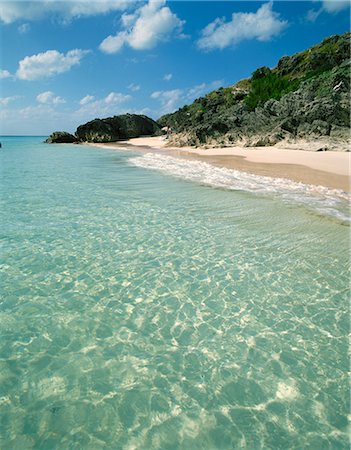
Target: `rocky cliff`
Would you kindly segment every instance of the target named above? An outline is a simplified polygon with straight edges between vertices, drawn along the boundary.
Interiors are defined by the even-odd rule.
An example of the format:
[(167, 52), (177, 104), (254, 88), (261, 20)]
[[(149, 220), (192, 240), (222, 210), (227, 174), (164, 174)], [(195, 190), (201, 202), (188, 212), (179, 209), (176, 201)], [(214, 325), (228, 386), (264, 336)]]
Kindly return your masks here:
[(48, 143), (75, 142), (110, 142), (142, 136), (156, 135), (160, 133), (160, 126), (154, 120), (144, 115), (126, 114), (103, 119), (96, 119), (79, 126), (76, 131), (75, 136), (65, 132), (55, 132), (45, 141)]
[(322, 139), (325, 143), (325, 149), (339, 149), (338, 143), (347, 143), (350, 136), (350, 32), (340, 36), (332, 36), (324, 40), (319, 44), (295, 55), (281, 58), (276, 68), (263, 67), (256, 70), (249, 79), (241, 80), (233, 86), (214, 91), (171, 114), (165, 115), (158, 120), (161, 126), (171, 126), (176, 131), (171, 140), (171, 145), (241, 145), (250, 146), (273, 145), (283, 141), (295, 142), (299, 139), (309, 140)]

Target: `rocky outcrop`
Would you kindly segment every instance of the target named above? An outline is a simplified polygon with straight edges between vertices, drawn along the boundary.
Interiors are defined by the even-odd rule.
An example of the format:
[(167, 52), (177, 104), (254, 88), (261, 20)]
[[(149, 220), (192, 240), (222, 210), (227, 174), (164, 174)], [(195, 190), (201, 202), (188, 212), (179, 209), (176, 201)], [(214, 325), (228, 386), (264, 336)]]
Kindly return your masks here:
[(155, 121), (148, 117), (143, 115), (129, 114), (121, 115), (103, 119), (96, 119), (80, 126), (77, 129), (76, 134), (79, 141), (98, 142), (110, 142), (142, 136), (154, 135), (160, 133), (160, 126)]
[(258, 108), (254, 112), (242, 114), (242, 130), (247, 138), (246, 145), (273, 145), (282, 140), (294, 141), (296, 139), (312, 140), (320, 137), (333, 139), (348, 140), (350, 135), (350, 126), (349, 122), (350, 112), (350, 74), (349, 65), (345, 65), (302, 83), (297, 91), (286, 94), (279, 100), (270, 99), (263, 106)]
[(159, 118), (160, 126), (170, 126), (175, 130), (170, 141), (170, 145), (219, 146), (239, 145), (244, 146), (261, 146), (274, 145), (283, 141), (292, 142), (302, 139), (312, 141), (320, 138), (325, 141), (325, 149), (343, 148), (347, 150), (350, 134), (350, 33), (340, 36), (331, 36), (318, 45), (296, 55), (282, 58), (275, 69), (264, 67), (257, 69), (250, 79), (243, 80), (228, 88), (222, 88), (196, 100), (193, 104), (185, 106), (174, 113)]
[(301, 52), (292, 56), (285, 56), (280, 59), (277, 66), (277, 74), (282, 76), (287, 75), (290, 77), (298, 77), (304, 74), (312, 73), (315, 71), (329, 70), (343, 63), (344, 60), (350, 56), (350, 36), (348, 32), (343, 35), (334, 35), (325, 39), (319, 44), (303, 52)]
[(53, 132), (45, 142), (48, 143), (63, 143), (86, 142), (93, 142), (97, 143), (110, 142), (143, 136), (157, 135), (162, 134), (160, 126), (152, 119), (144, 115), (129, 114), (126, 114), (103, 119), (96, 119), (79, 126), (76, 131), (75, 136), (66, 132)]
[(73, 143), (77, 141), (77, 138), (71, 134), (67, 132), (61, 131), (58, 131), (54, 132), (47, 138), (45, 142), (50, 144), (53, 143)]

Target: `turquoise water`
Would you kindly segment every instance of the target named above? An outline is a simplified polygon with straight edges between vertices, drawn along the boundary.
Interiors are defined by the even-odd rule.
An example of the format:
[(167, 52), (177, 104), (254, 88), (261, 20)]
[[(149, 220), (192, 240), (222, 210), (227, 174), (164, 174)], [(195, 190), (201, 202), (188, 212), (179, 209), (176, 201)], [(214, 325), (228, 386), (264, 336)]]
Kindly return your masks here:
[(341, 193), (321, 190), (316, 193), (298, 185), (292, 191), (278, 183), (271, 192), (266, 179), (242, 178), (235, 173), (221, 172), (210, 177), (205, 166), (172, 158), (70, 145), (42, 145), (42, 138), (2, 138), (3, 147), (0, 153), (1, 178), (0, 429), (0, 449), (299, 449), (348, 449), (347, 421), (349, 410), (348, 372), (349, 292), (349, 228), (344, 221), (345, 207)]

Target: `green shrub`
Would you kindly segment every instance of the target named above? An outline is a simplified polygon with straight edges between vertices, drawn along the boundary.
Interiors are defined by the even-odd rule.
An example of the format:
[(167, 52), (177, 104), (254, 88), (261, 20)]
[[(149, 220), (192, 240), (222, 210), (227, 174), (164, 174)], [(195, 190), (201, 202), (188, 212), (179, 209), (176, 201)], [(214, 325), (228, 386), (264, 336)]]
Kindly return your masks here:
[(251, 90), (249, 94), (245, 99), (245, 103), (252, 112), (257, 106), (261, 106), (268, 100), (272, 98), (278, 100), (287, 93), (297, 89), (300, 83), (298, 80), (292, 80), (290, 81), (284, 77), (276, 75), (272, 71), (263, 76), (251, 80)]
[(252, 74), (252, 80), (255, 80), (263, 78), (270, 75), (271, 74), (271, 70), (268, 67), (264, 66), (255, 70)]

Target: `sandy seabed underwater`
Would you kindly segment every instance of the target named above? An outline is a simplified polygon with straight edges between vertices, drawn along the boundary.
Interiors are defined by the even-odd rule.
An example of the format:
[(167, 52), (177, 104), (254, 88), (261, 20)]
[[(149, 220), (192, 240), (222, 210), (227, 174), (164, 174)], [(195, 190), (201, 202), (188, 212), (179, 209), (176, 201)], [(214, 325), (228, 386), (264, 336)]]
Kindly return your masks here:
[(161, 155), (143, 155), (82, 146), (42, 144), (43, 138), (2, 138), (0, 209), (1, 213), (0, 390), (0, 447), (6, 449), (187, 449), (348, 449), (347, 418), (349, 411), (348, 359), (349, 305), (349, 235), (347, 200), (342, 192), (267, 179)]

